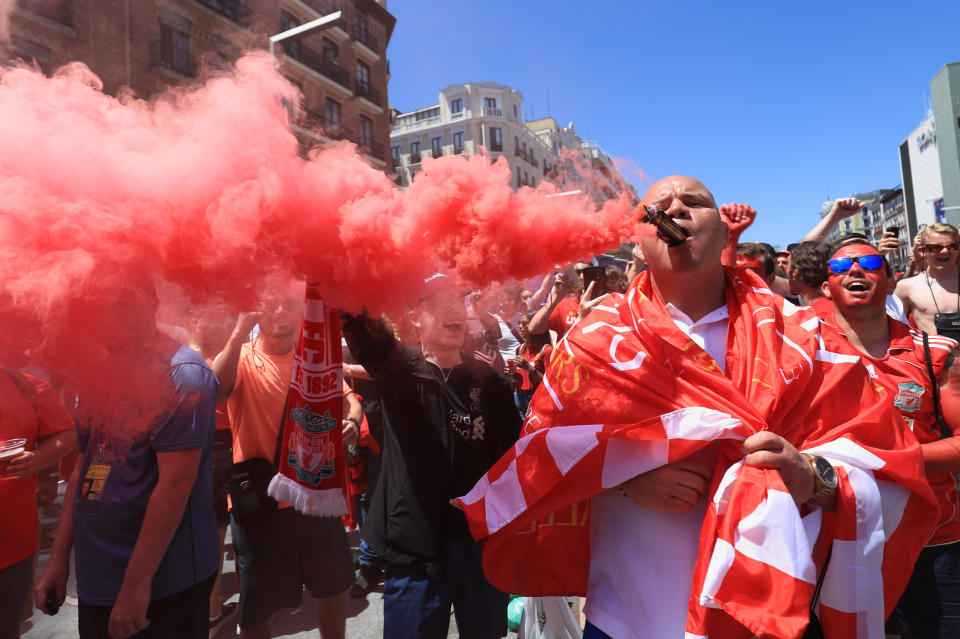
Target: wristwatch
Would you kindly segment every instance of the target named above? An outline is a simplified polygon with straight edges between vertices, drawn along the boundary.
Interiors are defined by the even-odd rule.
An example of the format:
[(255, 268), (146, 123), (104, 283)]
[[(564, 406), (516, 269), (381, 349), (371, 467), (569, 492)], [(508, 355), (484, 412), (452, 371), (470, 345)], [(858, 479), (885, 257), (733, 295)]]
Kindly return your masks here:
[(814, 496), (807, 502), (816, 505), (820, 505), (835, 494), (838, 485), (838, 481), (836, 473), (833, 467), (828, 460), (820, 456), (811, 455), (806, 453), (802, 453), (812, 467), (814, 474)]

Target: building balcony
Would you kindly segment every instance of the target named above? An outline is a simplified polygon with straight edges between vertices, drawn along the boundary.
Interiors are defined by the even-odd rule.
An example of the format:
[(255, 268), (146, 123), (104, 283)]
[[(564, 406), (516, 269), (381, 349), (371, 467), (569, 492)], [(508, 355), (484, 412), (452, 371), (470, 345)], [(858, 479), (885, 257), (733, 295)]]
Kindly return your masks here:
[(454, 112), (450, 114), (450, 120), (453, 121), (460, 120), (465, 118), (465, 111), (461, 110), (461, 111)]
[(381, 95), (379, 91), (368, 83), (355, 82), (354, 93), (357, 97), (362, 97), (379, 106), (382, 106)]
[(304, 115), (298, 123), (305, 128), (311, 129), (332, 140), (352, 140), (355, 136), (354, 131), (341, 125), (339, 121), (335, 121), (327, 120), (324, 116), (319, 113), (308, 110), (304, 110)]
[(354, 39), (368, 48), (375, 53), (379, 54), (379, 43), (375, 36), (370, 33), (368, 29), (362, 28), (358, 28), (355, 24), (353, 34)]
[(366, 153), (375, 157), (381, 158), (384, 155), (385, 149), (384, 145), (378, 142), (374, 141), (370, 138), (361, 136), (356, 141), (362, 152)]
[(408, 164), (416, 164), (422, 162), (422, 156), (420, 152), (415, 153), (410, 153), (408, 160)]
[(437, 150), (432, 150), (432, 157), (434, 158), (438, 158), (443, 156), (443, 151), (444, 150), (441, 149)]
[(72, 28), (72, 4), (71, 0), (17, 0), (17, 6), (22, 9), (29, 11), (54, 22)]
[(306, 66), (344, 87), (349, 89), (350, 83), (350, 77), (348, 72), (331, 60), (301, 44), (291, 56)]
[(502, 110), (500, 109), (486, 107), (482, 107), (482, 115), (485, 116), (502, 117)]
[(243, 0), (195, 0), (195, 1), (232, 20), (237, 23), (248, 17), (251, 13), (249, 8)]
[(196, 57), (191, 54), (188, 49), (177, 47), (159, 40), (153, 43), (151, 47), (151, 62), (154, 67), (163, 67), (171, 70), (183, 76), (191, 78), (196, 77), (197, 65)]
[(503, 152), (503, 145), (499, 143), (491, 142), (490, 146), (490, 150), (493, 152)]

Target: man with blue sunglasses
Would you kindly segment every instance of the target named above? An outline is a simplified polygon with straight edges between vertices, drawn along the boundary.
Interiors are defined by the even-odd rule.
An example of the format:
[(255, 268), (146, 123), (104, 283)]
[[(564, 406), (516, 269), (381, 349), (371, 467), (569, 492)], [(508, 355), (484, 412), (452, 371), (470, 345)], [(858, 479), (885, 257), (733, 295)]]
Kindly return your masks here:
[[(886, 390), (906, 425), (919, 440), (928, 480), (941, 506), (941, 519), (915, 565), (909, 584), (894, 613), (900, 624), (903, 639), (960, 636), (960, 621), (954, 612), (960, 605), (960, 527), (957, 506), (960, 502), (955, 475), (960, 469), (960, 441), (949, 432), (960, 434), (960, 362), (954, 363), (956, 342), (943, 336), (925, 335), (887, 316), (885, 302), (892, 280), (887, 262), (874, 247), (863, 239), (836, 248), (828, 262), (830, 274), (823, 286), (824, 295), (833, 300), (836, 312), (822, 317), (829, 323), (834, 323), (862, 355), (862, 360), (874, 376), (876, 385)], [(946, 422), (944, 433), (938, 423), (938, 409)], [(929, 369), (940, 382), (935, 390)]]

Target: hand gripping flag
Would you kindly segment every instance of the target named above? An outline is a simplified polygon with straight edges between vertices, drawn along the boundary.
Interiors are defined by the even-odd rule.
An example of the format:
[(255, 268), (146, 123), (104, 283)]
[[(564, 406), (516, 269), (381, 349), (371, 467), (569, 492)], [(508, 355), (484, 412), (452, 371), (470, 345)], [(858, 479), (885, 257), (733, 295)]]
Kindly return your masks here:
[[(725, 291), (729, 315), (726, 376), (710, 356), (674, 325), (644, 272), (625, 296), (612, 296), (572, 329), (556, 349), (543, 382), (532, 401), (521, 439), (461, 500), (475, 539), (485, 539), (484, 569), (491, 582), (504, 591), (528, 595), (586, 594), (590, 555), (590, 498), (635, 476), (694, 454), (712, 442), (720, 452), (701, 533), (687, 620), (687, 638), (799, 637), (808, 621), (810, 599), (828, 546), (833, 548), (820, 598), (819, 615), (828, 637), (883, 637), (883, 622), (906, 585), (915, 560), (937, 518), (936, 502), (924, 479), (919, 446), (894, 413), (890, 397), (873, 385), (859, 357), (836, 331), (821, 324), (811, 309), (796, 307), (765, 288), (762, 281), (742, 270), (727, 268)], [(777, 471), (741, 466), (743, 439), (766, 428), (783, 437), (800, 450), (828, 457), (839, 475), (838, 507), (832, 515), (810, 507), (797, 508)], [(641, 569), (636, 579), (652, 578)]]
[(343, 410), (342, 352), (339, 313), (326, 306), (314, 286), (307, 284), (304, 316), (295, 354), (291, 384), (286, 403), (279, 471), (268, 486), (268, 494), (279, 502), (288, 502), (300, 513), (317, 516), (342, 516), (348, 512), (345, 497), (345, 455), (341, 430)]

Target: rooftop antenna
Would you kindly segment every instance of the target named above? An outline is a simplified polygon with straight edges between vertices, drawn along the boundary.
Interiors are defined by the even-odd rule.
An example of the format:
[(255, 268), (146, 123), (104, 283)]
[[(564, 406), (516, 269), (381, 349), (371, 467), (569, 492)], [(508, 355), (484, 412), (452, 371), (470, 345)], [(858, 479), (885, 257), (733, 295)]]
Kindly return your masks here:
[(551, 117), (550, 93), (550, 90), (548, 86), (546, 90), (547, 98), (547, 105), (548, 117)]

